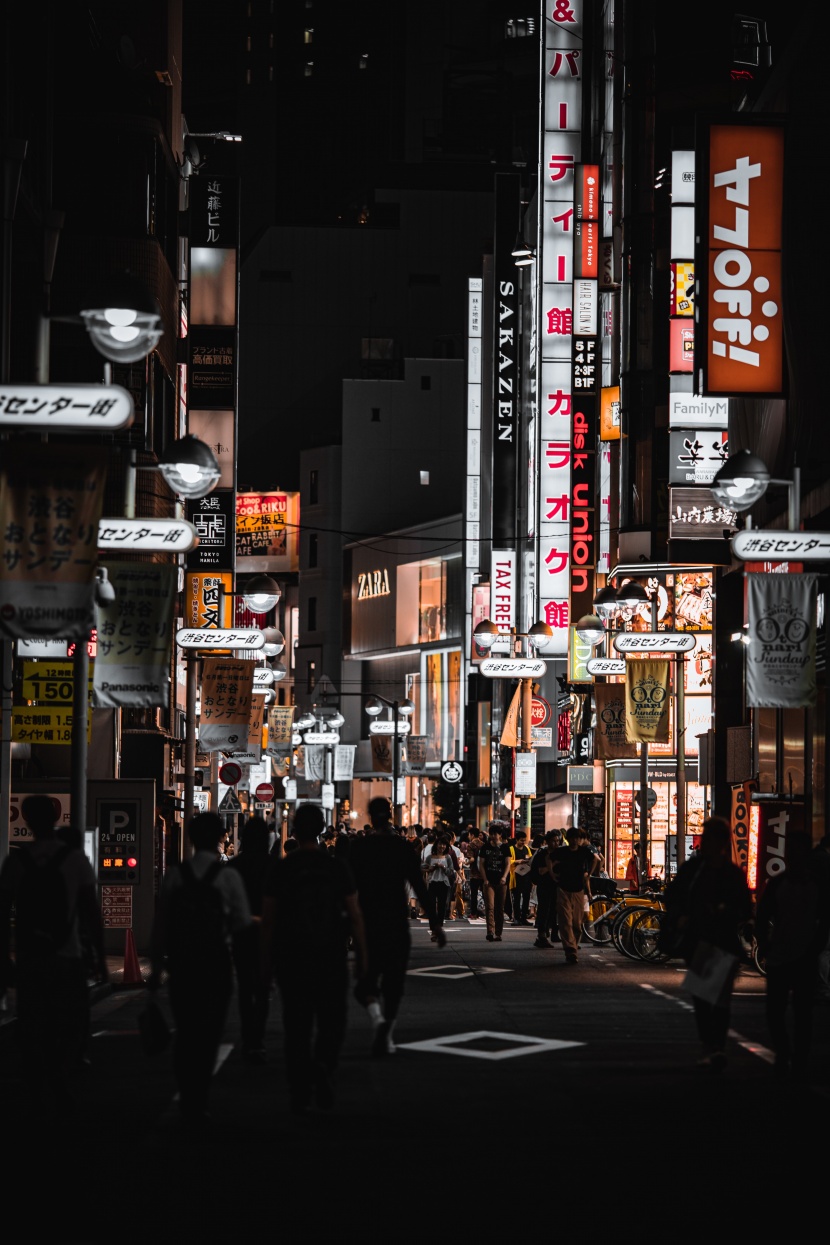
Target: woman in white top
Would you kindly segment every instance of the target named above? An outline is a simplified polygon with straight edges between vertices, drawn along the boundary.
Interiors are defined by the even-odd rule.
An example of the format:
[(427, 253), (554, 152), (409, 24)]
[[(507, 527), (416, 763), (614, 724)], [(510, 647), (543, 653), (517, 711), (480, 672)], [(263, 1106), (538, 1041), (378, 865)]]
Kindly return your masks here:
[(437, 839), (428, 858), (424, 863), (424, 869), (427, 875), (429, 907), (427, 914), (433, 931), (432, 940), (437, 941), (436, 927), (443, 927), (449, 898), (454, 891), (456, 879), (452, 858), (449, 853), (449, 845), (445, 839)]

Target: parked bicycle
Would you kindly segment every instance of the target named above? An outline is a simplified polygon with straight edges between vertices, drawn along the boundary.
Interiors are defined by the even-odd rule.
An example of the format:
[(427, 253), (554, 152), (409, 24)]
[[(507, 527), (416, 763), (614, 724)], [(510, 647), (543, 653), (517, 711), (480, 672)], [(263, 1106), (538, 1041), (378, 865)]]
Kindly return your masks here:
[(662, 909), (663, 901), (657, 885), (653, 884), (641, 894), (618, 890), (614, 896), (597, 895), (590, 899), (582, 932), (588, 940), (600, 946), (611, 942), (624, 954), (633, 958), (640, 958), (631, 945), (631, 928), (634, 917), (645, 910)]

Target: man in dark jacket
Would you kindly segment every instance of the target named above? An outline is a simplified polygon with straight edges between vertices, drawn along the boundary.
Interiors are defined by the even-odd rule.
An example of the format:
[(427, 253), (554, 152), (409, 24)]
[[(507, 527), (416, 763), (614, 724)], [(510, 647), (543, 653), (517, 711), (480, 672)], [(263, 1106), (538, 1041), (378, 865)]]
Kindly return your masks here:
[[(806, 1075), (811, 1044), (813, 1011), (818, 979), (818, 959), (827, 943), (830, 927), (830, 879), (826, 870), (817, 868), (809, 834), (791, 830), (786, 837), (786, 869), (767, 881), (757, 908), (756, 930), (759, 948), (765, 960), (766, 982), (766, 1016), (775, 1055), (775, 1073), (782, 1077), (790, 1071), (796, 1078)], [(792, 1042), (788, 1031), (787, 1009), (790, 998), (792, 1002)]]
[(262, 978), (267, 986), (274, 973), (282, 997), (286, 1067), (291, 1109), (296, 1115), (307, 1112), (313, 1095), (318, 1108), (329, 1109), (334, 1101), (333, 1079), (346, 1029), (348, 969), (347, 950), (349, 934), (355, 945), (355, 975), (362, 974), (365, 964), (364, 927), (351, 871), (337, 853), (321, 849), (319, 840), (325, 821), (318, 805), (304, 804), (297, 809), (292, 829), (298, 848), (272, 864), (265, 886), (262, 914)]
[[(3, 985), (15, 984), (19, 1045), (22, 1069), (36, 1109), (60, 1113), (73, 1107), (67, 1082), (81, 1051), (88, 1014), (88, 992), (81, 934), (86, 933), (91, 946), (99, 980), (108, 980), (102, 925), (94, 872), (83, 851), (62, 842), (56, 829), (56, 803), (48, 795), (30, 795), (23, 800), (21, 811), (34, 841), (12, 850), (0, 873), (0, 973)], [(13, 923), (15, 958), (11, 960)]]
[(260, 931), (264, 886), (272, 861), (269, 851), (270, 828), (261, 817), (251, 817), (243, 826), (240, 839), (240, 852), (228, 863), (242, 878), (248, 899), (252, 918), (251, 925), (235, 940), (233, 948), (241, 1031), (243, 1060), (250, 1063), (263, 1063), (265, 1059), (264, 1038), (269, 1006), (269, 986), (263, 982), (260, 961)]
[[(374, 1027), (372, 1054), (378, 1057), (395, 1052), (392, 1033), (402, 998), (411, 944), (407, 883), (423, 908), (428, 911), (428, 894), (416, 853), (400, 835), (392, 822), (390, 801), (385, 797), (376, 797), (369, 802), (370, 830), (351, 844), (349, 860), (356, 881), (360, 905), (364, 916), (367, 946), (367, 971), (355, 989), (355, 996), (370, 1014)], [(436, 923), (432, 927), (436, 945), (442, 948), (447, 942), (442, 928)]]

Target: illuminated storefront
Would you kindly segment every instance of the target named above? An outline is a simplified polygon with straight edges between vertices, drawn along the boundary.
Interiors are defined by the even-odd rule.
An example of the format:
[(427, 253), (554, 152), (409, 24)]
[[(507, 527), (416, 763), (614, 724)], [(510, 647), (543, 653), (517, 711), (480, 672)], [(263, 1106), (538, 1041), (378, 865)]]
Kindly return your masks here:
[[(676, 870), (676, 851), (678, 782), (677, 777), (677, 680), (681, 671), (684, 689), (682, 735), (684, 743), (686, 855), (696, 846), (708, 804), (708, 790), (698, 783), (699, 738), (712, 728), (713, 666), (712, 635), (713, 614), (712, 567), (652, 568), (644, 567), (641, 574), (629, 574), (617, 567), (619, 586), (633, 579), (648, 593), (649, 604), (623, 613), (615, 631), (608, 631), (606, 656), (619, 656), (613, 648), (613, 636), (622, 632), (645, 634), (656, 631), (695, 633), (695, 648), (671, 662), (670, 687), (671, 706), (667, 742), (648, 744), (648, 859), (651, 871), (664, 877)], [(640, 835), (640, 800), (641, 786), (639, 745), (621, 743), (615, 756), (613, 743), (603, 743), (609, 735), (601, 718), (595, 724), (595, 755), (605, 762), (607, 860), (609, 873), (622, 880), (634, 846)], [(607, 696), (597, 697), (598, 714), (619, 714)], [(624, 691), (625, 674), (604, 678), (603, 683)]]
[[(462, 639), (464, 624), (463, 563), (454, 546), (458, 529), (445, 522), (430, 528), (422, 544), (438, 541), (449, 549), (439, 557), (412, 557), (412, 540), (390, 538), (380, 546), (357, 544), (350, 549), (349, 636), (346, 659), (362, 667), (349, 682), (367, 695), (378, 694), (391, 701), (409, 699), (416, 707), (400, 745), (399, 791), (404, 823), (433, 821), (432, 792), (443, 762), (462, 759), (465, 703), (462, 684)], [(359, 743), (351, 802), (355, 810), (365, 809), (371, 796), (390, 791), (391, 773), (389, 741), (384, 735), (385, 749), (373, 742), (368, 719), (361, 723), (363, 738)]]

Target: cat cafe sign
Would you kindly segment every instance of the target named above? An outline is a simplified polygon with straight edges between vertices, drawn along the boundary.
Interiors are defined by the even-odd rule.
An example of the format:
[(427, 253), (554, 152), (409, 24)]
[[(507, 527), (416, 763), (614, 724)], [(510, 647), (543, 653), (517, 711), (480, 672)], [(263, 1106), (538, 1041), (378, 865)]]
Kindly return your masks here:
[(357, 601), (391, 595), (390, 583), (388, 569), (372, 570), (358, 573), (357, 580)]

